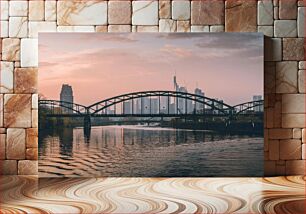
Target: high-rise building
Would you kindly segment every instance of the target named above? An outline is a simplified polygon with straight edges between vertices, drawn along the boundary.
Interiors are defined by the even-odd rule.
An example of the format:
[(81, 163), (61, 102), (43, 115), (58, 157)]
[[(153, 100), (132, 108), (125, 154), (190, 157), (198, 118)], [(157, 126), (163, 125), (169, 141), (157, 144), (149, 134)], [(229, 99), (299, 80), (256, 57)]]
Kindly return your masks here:
[(141, 100), (141, 113), (144, 114), (150, 114), (150, 99), (147, 97), (142, 97)]
[(74, 102), (73, 91), (71, 86), (67, 84), (63, 84), (61, 89), (60, 96), (60, 101), (62, 101), (62, 112), (65, 113), (73, 113), (73, 105), (72, 103)]
[[(254, 109), (255, 112), (263, 112), (263, 105), (259, 105), (261, 106), (255, 106)], [(253, 97), (253, 101), (258, 101), (262, 100), (262, 96), (260, 95), (254, 95)]]
[[(203, 111), (204, 108), (204, 104), (197, 102), (195, 102), (195, 108), (197, 112)], [(195, 94), (196, 95), (204, 97), (205, 95), (200, 88), (196, 88), (194, 92)], [(201, 100), (202, 102), (206, 101), (203, 99), (198, 99)]]
[[(178, 113), (181, 114), (186, 113), (187, 99), (183, 98), (178, 98)], [(188, 92), (186, 88), (184, 87), (179, 87), (178, 91), (181, 92), (186, 93)]]
[(132, 102), (130, 101), (124, 101), (123, 106), (123, 113), (126, 114), (132, 114)]

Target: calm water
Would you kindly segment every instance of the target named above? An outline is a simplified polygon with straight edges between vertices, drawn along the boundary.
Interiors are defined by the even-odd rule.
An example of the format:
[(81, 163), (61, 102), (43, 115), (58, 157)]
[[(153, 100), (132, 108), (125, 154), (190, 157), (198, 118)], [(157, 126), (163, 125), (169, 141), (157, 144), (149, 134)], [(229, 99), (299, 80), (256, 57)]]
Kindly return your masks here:
[(92, 127), (90, 139), (84, 137), (83, 128), (66, 128), (60, 131), (45, 133), (40, 132), (39, 147), (39, 168), (40, 176), (124, 176), (166, 177), (210, 176), (263, 176), (263, 137), (236, 136), (227, 136), (205, 131), (180, 130), (168, 128), (133, 126), (102, 126), (100, 127)]

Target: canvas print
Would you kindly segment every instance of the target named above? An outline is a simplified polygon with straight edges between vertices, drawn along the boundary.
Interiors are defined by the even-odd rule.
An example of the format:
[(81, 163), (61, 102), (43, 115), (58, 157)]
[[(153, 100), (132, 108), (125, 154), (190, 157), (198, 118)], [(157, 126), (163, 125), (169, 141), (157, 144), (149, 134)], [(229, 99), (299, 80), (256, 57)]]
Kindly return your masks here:
[(99, 33), (40, 33), (39, 38), (39, 177), (66, 177), (89, 176), (118, 177), (193, 177), (216, 176), (263, 176), (263, 50), (263, 35), (255, 33)]

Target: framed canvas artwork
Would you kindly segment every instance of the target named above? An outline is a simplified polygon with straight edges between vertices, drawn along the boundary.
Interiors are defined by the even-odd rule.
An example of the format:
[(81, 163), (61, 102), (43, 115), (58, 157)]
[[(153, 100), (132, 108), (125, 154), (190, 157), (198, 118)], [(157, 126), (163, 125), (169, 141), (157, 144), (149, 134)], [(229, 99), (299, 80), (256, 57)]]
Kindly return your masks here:
[(263, 35), (258, 33), (129, 33), (40, 33), (39, 38), (39, 177), (67, 177), (90, 176), (117, 177), (192, 177), (215, 176), (263, 176), (263, 149), (264, 145), (263, 130)]

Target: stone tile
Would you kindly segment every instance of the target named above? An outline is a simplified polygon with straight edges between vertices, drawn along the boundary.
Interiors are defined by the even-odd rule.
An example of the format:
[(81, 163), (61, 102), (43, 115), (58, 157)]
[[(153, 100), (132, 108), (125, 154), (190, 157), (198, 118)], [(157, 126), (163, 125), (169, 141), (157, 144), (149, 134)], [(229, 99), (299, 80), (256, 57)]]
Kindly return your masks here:
[(0, 166), (1, 170), (0, 171), (0, 175), (17, 175), (17, 161), (15, 160), (0, 160)]
[(172, 1), (172, 19), (177, 20), (189, 20), (190, 18), (190, 1), (182, 1), (174, 0), (176, 1)]
[(305, 81), (305, 77), (306, 79), (305, 74), (305, 70), (299, 70), (298, 73), (298, 92), (301, 93), (305, 93), (305, 83), (306, 85)]
[(279, 140), (270, 140), (269, 143), (269, 160), (279, 160)]
[(32, 109), (38, 109), (38, 94), (32, 94)]
[(25, 147), (26, 149), (25, 143), (26, 137), (25, 133), (25, 129), (19, 128), (8, 128), (7, 131), (6, 151), (7, 160), (8, 159), (25, 159)]
[(36, 71), (39, 69), (35, 68), (19, 68), (15, 69), (14, 77), (15, 79), (14, 92), (17, 93), (37, 93), (37, 76), (38, 72)]
[(26, 129), (26, 147), (29, 148), (37, 148), (38, 146), (38, 129), (36, 128), (30, 128)]
[(276, 161), (264, 161), (264, 175), (267, 176), (274, 176), (276, 172)]
[(305, 174), (305, 165), (306, 161), (304, 160), (294, 160), (290, 161), (286, 161), (286, 175), (301, 175)]
[(131, 25), (108, 25), (108, 32), (131, 32)]
[(38, 65), (38, 40), (36, 39), (21, 39), (21, 67), (37, 67)]
[(107, 32), (107, 30), (108, 26), (106, 25), (102, 26), (96, 26), (95, 31), (98, 32)]
[(5, 38), (9, 36), (8, 29), (9, 29), (8, 26), (8, 21), (0, 21), (0, 36), (1, 38)]
[(302, 129), (300, 128), (294, 128), (293, 131), (293, 138), (296, 139), (301, 139), (302, 137)]
[(272, 108), (267, 108), (264, 113), (265, 115), (265, 121), (264, 119), (266, 127), (267, 128), (273, 128), (274, 126), (274, 109)]
[(302, 159), (305, 160), (306, 158), (306, 144), (302, 144)]
[(0, 17), (1, 21), (8, 20), (9, 16), (8, 11), (9, 13), (9, 2), (5, 0), (2, 1), (2, 0), (0, 2)]
[(94, 26), (58, 26), (57, 28), (57, 32), (95, 32), (95, 30)]
[(131, 1), (109, 1), (108, 6), (108, 24), (131, 24)]
[(9, 37), (14, 37), (23, 38), (27, 37), (28, 33), (28, 26), (27, 28), (28, 22), (27, 17), (10, 17), (9, 20)]
[(3, 160), (5, 159), (6, 153), (6, 144), (5, 146), (6, 142), (6, 134), (0, 134), (0, 159)]
[(31, 94), (5, 94), (4, 97), (4, 127), (19, 128), (26, 128), (31, 127)]
[(6, 134), (6, 128), (0, 128), (0, 134)]
[(265, 61), (281, 61), (282, 59), (282, 42), (280, 38), (266, 38), (268, 37), (264, 38), (264, 57)]
[[(4, 107), (3, 109), (4, 105), (3, 94), (0, 94), (0, 127), (3, 127), (3, 123), (4, 113)], [(2, 133), (1, 131), (0, 133)]]
[(306, 143), (306, 128), (303, 128), (302, 131), (302, 143)]
[(298, 73), (297, 66), (297, 62), (277, 62), (276, 65), (276, 93), (297, 93), (297, 79)]
[(201, 26), (193, 25), (195, 26), (191, 26), (191, 32), (209, 32), (209, 26)]
[(14, 79), (13, 79), (14, 74), (13, 73), (14, 69), (13, 62), (7, 62), (1, 61), (1, 66), (0, 64), (1, 70), (0, 89), (0, 93), (12, 93), (13, 91), (13, 83)]
[(36, 0), (33, 0), (29, 1), (29, 20), (34, 21), (40, 21), (44, 20), (45, 16), (44, 12), (45, 10), (45, 3), (44, 1)]
[(275, 93), (276, 73), (275, 70), (276, 70), (276, 66), (274, 62), (264, 62), (264, 92), (267, 93)]
[(9, 16), (27, 16), (28, 14), (28, 2), (26, 1), (10, 1), (9, 4)]
[(190, 22), (188, 21), (177, 21), (177, 32), (190, 32)]
[(157, 32), (159, 31), (159, 27), (157, 26), (137, 26), (137, 32)]
[(291, 139), (293, 134), (293, 133), (292, 129), (277, 128), (275, 129), (269, 129), (268, 133), (269, 135), (269, 139)]
[(305, 94), (284, 94), (282, 97), (282, 113), (306, 113), (305, 102)]
[(274, 115), (273, 118), (274, 128), (281, 128), (282, 124), (281, 126), (282, 122), (282, 105), (281, 101), (276, 101), (275, 104), (274, 109), (274, 113), (273, 111)]
[(305, 37), (305, 13), (306, 7), (299, 7), (298, 10), (297, 26), (298, 32), (298, 37)]
[(297, 24), (296, 20), (275, 20), (274, 23), (274, 36), (277, 37), (297, 37)]
[(247, 0), (249, 1), (241, 0), (227, 0), (226, 2), (225, 15), (225, 30), (228, 32), (256, 32), (257, 30), (257, 16), (253, 14), (257, 14), (257, 1), (255, 0)]
[(273, 6), (278, 7), (279, 5), (279, 0), (273, 0)]
[(74, 25), (107, 25), (107, 1), (97, 1), (93, 0), (83, 1), (73, 1), (59, 0), (57, 3), (57, 24), (65, 26)]
[(0, 21), (0, 36), (1, 38), (5, 38), (9, 36), (8, 31), (8, 21)]
[(304, 43), (304, 38), (284, 38), (283, 41), (283, 60), (295, 60), (299, 61), (300, 60), (304, 60), (304, 48), (305, 50)]
[(293, 139), (289, 139), (291, 140), (280, 140), (280, 159), (283, 160), (297, 160), (301, 159), (301, 140)]
[(194, 25), (220, 25), (224, 24), (224, 16), (225, 18), (224, 11), (224, 2), (219, 0), (201, 1), (195, 1), (193, 0), (191, 3), (191, 24)]
[(285, 128), (304, 128), (305, 126), (305, 114), (283, 114), (282, 121), (282, 127)]
[(269, 37), (273, 37), (274, 33), (273, 35), (274, 30), (273, 26), (258, 26), (258, 32), (260, 32), (264, 34), (265, 36)]
[(158, 6), (158, 2), (156, 1), (133, 1), (132, 4), (133, 11), (132, 16), (132, 24), (135, 25), (158, 25), (158, 13), (159, 15)]
[(285, 175), (286, 171), (285, 165), (277, 165), (276, 163), (276, 168), (275, 175), (277, 176), (281, 176)]
[(38, 149), (36, 148), (29, 148), (27, 149), (26, 150), (26, 159), (29, 160), (38, 160)]
[(160, 19), (159, 22), (159, 32), (176, 32), (177, 28), (177, 25), (175, 20), (169, 19)]
[(38, 173), (38, 161), (36, 160), (21, 160), (19, 161), (18, 162), (18, 175), (37, 175)]
[(257, 12), (258, 10), (257, 21), (258, 25), (273, 25), (273, 4), (272, 0), (262, 0), (258, 1), (258, 7)]
[(274, 7), (274, 11), (273, 9), (274, 13), (274, 17), (273, 15), (274, 20), (278, 20), (279, 18), (279, 7)]
[(171, 18), (171, 1), (166, 1), (167, 0), (163, 1), (159, 1), (159, 18), (162, 19), (167, 19)]
[(16, 61), (20, 60), (20, 39), (14, 38), (7, 38), (2, 40), (2, 59), (8, 61)]
[(15, 69), (16, 68), (20, 68), (20, 61), (15, 61), (14, 64)]
[(296, 19), (297, 17), (297, 0), (279, 0), (279, 18), (282, 19)]
[(33, 128), (37, 128), (38, 126), (38, 110), (32, 110), (32, 119), (31, 123)]
[(299, 69), (304, 70), (306, 69), (306, 61), (300, 61), (299, 64)]
[(57, 30), (56, 22), (37, 21), (30, 21), (29, 24), (29, 37), (33, 37), (36, 38), (38, 37), (38, 33), (47, 32), (56, 32)]
[(306, 5), (305, 1), (303, 0), (298, 0), (298, 6), (301, 7), (305, 7)]
[(214, 26), (210, 26), (210, 32), (224, 32), (224, 30), (225, 30), (223, 25), (212, 25)]
[(53, 0), (47, 0), (49, 1), (45, 1), (45, 20), (48, 21), (56, 21), (56, 9), (57, 1)]

